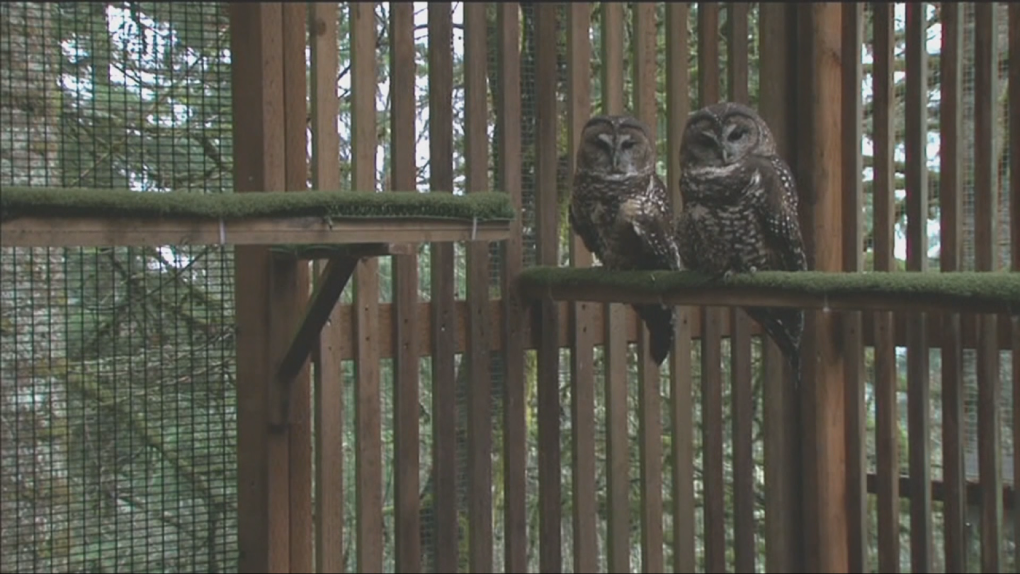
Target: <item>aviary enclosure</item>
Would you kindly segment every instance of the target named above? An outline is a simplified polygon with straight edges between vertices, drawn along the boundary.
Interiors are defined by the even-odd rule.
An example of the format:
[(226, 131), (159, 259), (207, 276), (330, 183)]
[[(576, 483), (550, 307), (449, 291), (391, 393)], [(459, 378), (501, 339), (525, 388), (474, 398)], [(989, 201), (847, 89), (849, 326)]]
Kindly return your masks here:
[[(989, 3), (534, 3), (391, 3), (7, 2), (0, 4), (0, 567), (4, 572), (677, 571), (1019, 571), (1015, 484), (1020, 417), (1020, 180), (1011, 176), (1020, 147), (1020, 61), (1020, 6)], [(579, 129), (592, 113), (630, 111), (654, 127), (660, 170), (679, 207), (678, 137), (691, 110), (722, 99), (749, 102), (767, 119), (801, 186), (801, 219), (817, 273), (704, 287), (683, 273), (636, 277), (581, 269), (593, 263), (564, 216)], [(808, 323), (804, 386), (792, 389), (775, 350), (739, 305), (805, 306)], [(643, 355), (646, 336), (626, 302), (663, 300), (680, 306), (675, 348), (660, 371)]]

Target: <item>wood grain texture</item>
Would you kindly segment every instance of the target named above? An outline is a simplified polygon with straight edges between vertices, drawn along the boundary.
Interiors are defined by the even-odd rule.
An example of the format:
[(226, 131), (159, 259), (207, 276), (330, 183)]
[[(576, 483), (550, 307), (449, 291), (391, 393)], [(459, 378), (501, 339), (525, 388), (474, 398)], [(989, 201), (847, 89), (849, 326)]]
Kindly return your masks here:
[[(580, 302), (570, 306), (570, 329), (573, 334), (571, 345), (571, 454), (572, 486), (573, 568), (575, 572), (593, 572), (599, 568), (599, 552), (597, 534), (598, 523), (596, 485), (595, 408), (594, 369), (592, 303)], [(591, 42), (589, 35), (592, 5), (586, 2), (571, 3), (567, 9), (567, 41), (568, 91), (567, 126), (570, 145), (567, 151), (567, 173), (573, 174), (582, 130), (591, 113)], [(570, 250), (571, 266), (588, 267), (592, 262), (592, 256), (577, 233), (571, 233)]]
[[(669, 455), (671, 462), (672, 486), (670, 511), (673, 525), (672, 540), (673, 570), (679, 572), (693, 572), (695, 564), (694, 442), (691, 329), (692, 319), (698, 316), (692, 307), (677, 307), (676, 312), (677, 327), (674, 346), (670, 356), (670, 399), (669, 403), (671, 440)], [(690, 111), (689, 90), (690, 82), (688, 37), (689, 5), (685, 3), (667, 3), (666, 8), (666, 92), (667, 184), (675, 214), (683, 208), (679, 185), (680, 171), (680, 137)]]
[[(1011, 173), (1010, 181), (1011, 231), (1011, 267), (1013, 272), (1020, 272), (1020, 246), (1020, 178), (1017, 174), (1017, 166), (1020, 166), (1020, 59), (1014, 58), (1010, 61), (1009, 74), (1009, 146)], [(1012, 365), (1013, 381), (1012, 394), (1013, 398), (1012, 429), (1013, 444), (1014, 482), (1020, 475), (1020, 418), (1020, 318), (1014, 317), (1012, 323)], [(1009, 29), (1009, 54), (1020, 54), (1020, 4), (1012, 3), (1008, 7)], [(1020, 529), (1014, 523), (1014, 570), (1020, 569)]]
[[(504, 385), (503, 471), (504, 475), (504, 571), (509, 572), (524, 572), (527, 563), (526, 468), (527, 452), (524, 355), (525, 313), (514, 281), (522, 267), (522, 226), (519, 218), (511, 222), (511, 233), (505, 245), (502, 261), (502, 299), (493, 315), (494, 323), (503, 326), (499, 333), (503, 341)], [(519, 4), (507, 2), (497, 6), (497, 22), (499, 77), (496, 114), (499, 137), (499, 154), (496, 158), (499, 174), (498, 187), (509, 194), (517, 211), (521, 213), (522, 199), (521, 162), (521, 59), (519, 43), (520, 27)]]

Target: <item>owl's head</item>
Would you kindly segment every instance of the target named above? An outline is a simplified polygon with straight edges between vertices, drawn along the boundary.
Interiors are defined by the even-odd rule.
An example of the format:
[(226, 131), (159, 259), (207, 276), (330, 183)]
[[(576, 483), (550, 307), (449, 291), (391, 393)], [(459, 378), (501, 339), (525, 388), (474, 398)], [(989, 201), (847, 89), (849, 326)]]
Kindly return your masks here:
[(681, 142), (680, 158), (682, 166), (713, 167), (721, 168), (737, 164), (750, 154), (769, 156), (776, 154), (774, 140), (766, 123), (754, 110), (744, 105), (732, 102), (722, 102), (699, 109), (688, 118)]
[(590, 118), (583, 129), (577, 154), (577, 169), (611, 178), (622, 178), (650, 173), (655, 168), (655, 146), (651, 140), (647, 126), (636, 118), (628, 115), (598, 115)]

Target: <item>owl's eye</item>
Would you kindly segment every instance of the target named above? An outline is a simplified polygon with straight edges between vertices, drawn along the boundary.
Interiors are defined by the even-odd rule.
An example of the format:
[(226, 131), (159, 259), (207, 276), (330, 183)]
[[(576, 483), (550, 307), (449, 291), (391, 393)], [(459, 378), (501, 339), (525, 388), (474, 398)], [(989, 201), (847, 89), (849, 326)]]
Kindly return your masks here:
[(714, 147), (717, 141), (710, 135), (706, 133), (701, 133), (698, 137), (699, 142), (703, 145), (710, 147)]
[(746, 130), (743, 128), (736, 128), (728, 135), (728, 141), (735, 142), (741, 139), (746, 134)]
[(633, 148), (636, 144), (636, 142), (629, 140), (625, 140), (627, 141), (622, 142), (621, 146), (623, 150), (629, 150)]

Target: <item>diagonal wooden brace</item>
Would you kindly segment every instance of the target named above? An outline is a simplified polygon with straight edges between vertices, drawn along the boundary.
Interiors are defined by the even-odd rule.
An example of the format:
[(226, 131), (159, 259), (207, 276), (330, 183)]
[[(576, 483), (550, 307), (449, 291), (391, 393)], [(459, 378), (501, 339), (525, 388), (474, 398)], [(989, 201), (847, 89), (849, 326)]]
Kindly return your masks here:
[(319, 337), (322, 329), (356, 267), (361, 257), (342, 256), (330, 258), (319, 279), (311, 295), (300, 323), (278, 367), (275, 380), (280, 400), (273, 402), (279, 407), (273, 410), (271, 422), (274, 427), (283, 428), (289, 421), (289, 411), (290, 397), (294, 379), (299, 374)]

